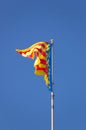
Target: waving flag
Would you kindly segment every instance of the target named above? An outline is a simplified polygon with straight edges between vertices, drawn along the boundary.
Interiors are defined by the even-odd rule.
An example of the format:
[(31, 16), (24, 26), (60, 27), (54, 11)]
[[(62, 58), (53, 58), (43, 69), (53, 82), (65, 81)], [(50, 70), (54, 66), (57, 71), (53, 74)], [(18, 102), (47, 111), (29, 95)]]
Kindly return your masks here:
[(52, 44), (51, 44), (47, 42), (38, 42), (34, 44), (28, 48), (22, 50), (16, 49), (17, 52), (23, 56), (28, 58), (32, 58), (32, 59), (36, 58), (35, 61), (34, 65), (35, 69), (35, 73), (34, 71), (35, 74), (40, 76), (44, 76), (44, 79), (49, 90), (52, 91), (52, 73), (51, 75), (52, 70), (50, 69), (52, 69), (51, 64), (51, 50)]

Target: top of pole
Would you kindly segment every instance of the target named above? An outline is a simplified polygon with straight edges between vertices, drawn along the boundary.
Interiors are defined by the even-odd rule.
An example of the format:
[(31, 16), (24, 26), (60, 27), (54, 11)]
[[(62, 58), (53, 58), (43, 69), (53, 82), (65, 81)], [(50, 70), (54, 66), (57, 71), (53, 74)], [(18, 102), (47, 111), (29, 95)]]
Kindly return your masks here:
[(52, 46), (51, 51), (51, 67), (52, 79), (52, 92), (54, 92), (54, 39), (51, 39), (50, 42)]
[(54, 44), (54, 39), (52, 39), (50, 40), (51, 44)]

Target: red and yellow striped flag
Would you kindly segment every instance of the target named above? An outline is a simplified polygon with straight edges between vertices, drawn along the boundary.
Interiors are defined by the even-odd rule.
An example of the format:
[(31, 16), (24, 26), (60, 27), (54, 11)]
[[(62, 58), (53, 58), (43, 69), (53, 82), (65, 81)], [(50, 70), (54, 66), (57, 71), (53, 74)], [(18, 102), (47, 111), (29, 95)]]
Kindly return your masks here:
[(44, 76), (44, 80), (45, 80), (47, 87), (48, 85), (49, 90), (53, 91), (52, 90), (52, 83), (51, 79), (52, 81), (51, 76), (52, 78), (51, 73), (51, 44), (47, 42), (38, 42), (34, 44), (28, 48), (22, 50), (16, 49), (16, 51), (20, 54), (25, 57), (34, 59), (36, 57), (35, 63), (34, 64), (35, 70), (35, 74), (37, 75)]

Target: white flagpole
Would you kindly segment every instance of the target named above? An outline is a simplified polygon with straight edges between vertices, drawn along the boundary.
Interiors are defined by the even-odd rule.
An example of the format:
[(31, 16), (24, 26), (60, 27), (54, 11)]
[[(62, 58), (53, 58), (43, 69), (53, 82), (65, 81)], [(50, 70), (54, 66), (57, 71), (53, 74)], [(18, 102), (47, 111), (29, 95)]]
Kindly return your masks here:
[(51, 44), (53, 44), (52, 47), (52, 67), (51, 65), (52, 69), (52, 86), (51, 99), (51, 130), (54, 130), (54, 41), (55, 40), (51, 39)]

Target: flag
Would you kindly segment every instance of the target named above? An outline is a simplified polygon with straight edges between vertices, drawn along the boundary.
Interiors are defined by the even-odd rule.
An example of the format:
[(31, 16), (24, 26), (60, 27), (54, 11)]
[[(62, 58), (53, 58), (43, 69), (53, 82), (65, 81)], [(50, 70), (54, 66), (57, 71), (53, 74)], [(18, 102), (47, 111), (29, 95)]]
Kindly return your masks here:
[(52, 73), (51, 56), (52, 44), (51, 44), (48, 42), (38, 42), (34, 44), (28, 48), (22, 50), (18, 49), (16, 49), (16, 53), (17, 52), (23, 56), (25, 57), (34, 59), (35, 57), (34, 68), (35, 68), (35, 72), (34, 72), (36, 75), (43, 76), (47, 86), (50, 91), (52, 91)]

